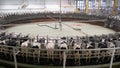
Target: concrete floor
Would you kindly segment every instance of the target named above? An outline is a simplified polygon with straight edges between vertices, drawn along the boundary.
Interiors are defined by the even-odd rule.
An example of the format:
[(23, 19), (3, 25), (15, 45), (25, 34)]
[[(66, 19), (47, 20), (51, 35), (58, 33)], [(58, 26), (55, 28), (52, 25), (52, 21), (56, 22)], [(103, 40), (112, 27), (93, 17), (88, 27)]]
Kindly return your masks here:
[[(93, 25), (86, 23), (78, 23), (74, 21), (71, 21), (67, 22), (69, 21), (65, 22), (61, 22), (63, 23), (62, 26), (62, 32), (59, 27), (59, 23), (55, 21), (50, 21), (52, 22), (39, 22), (27, 24), (20, 25), (8, 28), (7, 30), (6, 28), (6, 31), (11, 32), (15, 32), (17, 34), (22, 33), (23, 35), (25, 34), (29, 34), (33, 36), (39, 35), (40, 36), (48, 36), (46, 35), (51, 36), (82, 36), (89, 35), (87, 36), (96, 35), (100, 35), (105, 34), (114, 33), (116, 32), (110, 29), (95, 25)], [(56, 24), (58, 29), (53, 29), (55, 28), (55, 24)]]

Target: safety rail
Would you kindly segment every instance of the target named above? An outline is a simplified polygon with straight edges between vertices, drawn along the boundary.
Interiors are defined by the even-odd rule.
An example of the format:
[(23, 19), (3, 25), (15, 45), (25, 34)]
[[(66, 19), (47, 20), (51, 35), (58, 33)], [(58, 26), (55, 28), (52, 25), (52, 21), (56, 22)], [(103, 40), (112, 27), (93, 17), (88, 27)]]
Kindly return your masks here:
[[(120, 54), (120, 47), (114, 48), (104, 48), (88, 49), (75, 49), (77, 50), (71, 49), (55, 49), (51, 50), (45, 49), (29, 48), (25, 48), (22, 52), (22, 48), (20, 47), (16, 47), (4, 45), (5, 46), (1, 45), (0, 46), (0, 52), (1, 56), (0, 54), (0, 59), (13, 60), (14, 52), (15, 52), (16, 59), (18, 59), (20, 57), (24, 59), (26, 61), (30, 60), (29, 59), (29, 57), (35, 59), (33, 60), (38, 62), (36, 63), (40, 63), (42, 60), (42, 59), (49, 59), (54, 60), (58, 59), (61, 60), (58, 62), (64, 62), (64, 59), (67, 60), (74, 60), (74, 62), (77, 62), (81, 60), (82, 59), (83, 59), (89, 62), (91, 58), (92, 59), (96, 59), (97, 62), (99, 59), (103, 60), (101, 59), (105, 59), (105, 57), (108, 57), (109, 59), (109, 63), (110, 61), (110, 60), (112, 57), (113, 51), (115, 51), (114, 55), (115, 54), (113, 57), (116, 57), (114, 58), (113, 59), (116, 60), (114, 59), (119, 58)], [(65, 63), (69, 63), (66, 61), (65, 61)], [(64, 56), (65, 54), (66, 58)], [(43, 58), (41, 59), (39, 58)], [(113, 61), (112, 59), (111, 62), (112, 61)]]
[[(51, 17), (56, 18), (58, 19), (59, 17), (59, 13), (50, 13), (52, 12), (48, 13), (37, 13), (39, 12), (35, 13), (31, 12), (33, 13), (23, 13), (19, 14), (17, 13), (13, 13), (3, 14), (1, 17), (1, 24), (8, 24), (12, 22), (23, 20), (37, 19), (40, 18), (38, 19), (42, 18), (40, 19), (47, 18), (49, 17), (47, 16)], [(102, 20), (106, 18), (105, 16), (97, 15), (90, 15), (78, 13), (65, 13), (61, 14), (62, 18), (70, 18), (77, 19), (90, 20), (97, 20), (102, 19)]]
[[(59, 55), (59, 52), (66, 51), (66, 53), (68, 56), (68, 58), (72, 58), (69, 56), (75, 55), (75, 52), (80, 52), (79, 55), (80, 53), (80, 58), (87, 58), (88, 57), (87, 53), (88, 54), (92, 55), (89, 57), (93, 58), (98, 57), (103, 57), (99, 55), (101, 55), (100, 51), (102, 51), (107, 50), (105, 52), (105, 56), (111, 56), (110, 50), (116, 49), (120, 49), (120, 48), (105, 48), (99, 49), (101, 48), (97, 49), (82, 49), (76, 50), (72, 49), (64, 50), (60, 49), (56, 49), (52, 50), (53, 52), (54, 50), (54, 54), (52, 55), (57, 55), (55, 56)], [(5, 54), (13, 54), (13, 48), (14, 48), (20, 52), (17, 54), (17, 55), (21, 55), (19, 54), (20, 53), (23, 53), (27, 55), (27, 53), (29, 57), (30, 55), (31, 54), (40, 54), (42, 56), (43, 55), (47, 55), (46, 51), (51, 51), (51, 50), (44, 49), (40, 49), (30, 48), (26, 48), (23, 52), (21, 47), (16, 47), (4, 46), (0, 46), (0, 52), (1, 52)], [(116, 55), (120, 55), (119, 52), (120, 54), (120, 50), (116, 50), (115, 56)], [(90, 54), (91, 51), (95, 52)], [(44, 56), (43, 58), (46, 58), (47, 56), (46, 57)]]
[[(33, 21), (31, 20), (40, 19), (38, 20), (43, 19), (52, 19), (49, 17), (55, 18), (53, 19), (58, 19), (60, 15), (58, 12), (54, 13), (55, 12), (32, 12), (28, 13), (30, 12), (24, 12), (26, 13), (22, 12), (20, 13), (17, 12), (13, 13), (6, 13), (2, 14), (0, 18), (0, 23), (2, 27), (3, 24), (3, 28), (7, 23), (7, 25), (13, 23), (11, 24), (16, 24), (16, 21), (18, 25), (18, 21), (20, 23), (19, 21), (21, 21), (21, 23), (29, 23)], [(62, 13), (61, 16), (62, 19), (67, 19), (82, 20), (89, 20), (85, 22), (90, 22), (97, 21), (102, 24), (104, 24), (102, 26), (109, 28), (110, 28), (114, 29), (119, 30), (120, 26), (118, 25), (120, 24), (119, 21), (120, 21), (118, 17), (119, 16), (112, 16), (102, 15), (92, 14), (78, 13)]]
[[(30, 48), (26, 48), (25, 47), (23, 52), (22, 49), (24, 48), (19, 47), (6, 46), (4, 45), (5, 46), (0, 46), (0, 52), (6, 54), (13, 54), (13, 48), (18, 51), (20, 52), (16, 55), (20, 55), (25, 54), (23, 56), (27, 55), (25, 56), (31, 56), (32, 57), (35, 53), (35, 55), (39, 54), (40, 56), (38, 57), (43, 58), (49, 58), (47, 55), (47, 51), (53, 51), (54, 53), (50, 55), (53, 55), (54, 58), (60, 58), (58, 56), (62, 54), (59, 52), (64, 52), (65, 51), (68, 57), (66, 58), (71, 59), (75, 59), (72, 57), (76, 54), (79, 54), (80, 56), (80, 58), (89, 58), (87, 57), (92, 58), (102, 57), (103, 55), (102, 54), (104, 53), (104, 56), (111, 56), (112, 51), (111, 53), (111, 51), (115, 49), (116, 50), (115, 55), (120, 55), (120, 49), (119, 51), (120, 47), (116, 48), (103, 48), (89, 49), (77, 49), (79, 50), (69, 49), (65, 50), (61, 49), (52, 49), (54, 50), (42, 49)], [(100, 52), (101, 51), (103, 52)], [(78, 52), (80, 53), (77, 53)]]

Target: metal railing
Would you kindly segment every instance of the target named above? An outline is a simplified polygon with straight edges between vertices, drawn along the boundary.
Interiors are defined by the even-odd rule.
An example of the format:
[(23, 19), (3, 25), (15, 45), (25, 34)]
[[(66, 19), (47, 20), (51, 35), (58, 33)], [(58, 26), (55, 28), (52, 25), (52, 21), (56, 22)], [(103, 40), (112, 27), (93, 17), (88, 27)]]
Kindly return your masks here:
[[(71, 49), (64, 49), (66, 50), (60, 49), (52, 49), (54, 50), (43, 49), (29, 48), (13, 47), (5, 45), (3, 46), (4, 45), (0, 45), (0, 53), (4, 54), (4, 57), (8, 57), (8, 53), (9, 55), (9, 59), (13, 59), (15, 63), (15, 68), (17, 68), (17, 57), (15, 56), (22, 56), (26, 57), (27, 60), (29, 58), (27, 57), (37, 58), (38, 62), (41, 61), (38, 59), (42, 58), (51, 59), (55, 60), (53, 59), (60, 59), (63, 63), (63, 68), (67, 67), (66, 66), (66, 60), (69, 59), (79, 60), (80, 62), (80, 59), (86, 59), (86, 61), (89, 61), (92, 57), (93, 59), (95, 58), (99, 59), (102, 58), (109, 57), (111, 58), (110, 63), (110, 67), (108, 68), (112, 68), (112, 65), (114, 58), (115, 60), (114, 56), (120, 56), (120, 47), (114, 48), (105, 48), (89, 49), (75, 49), (77, 50)], [(0, 56), (2, 56), (1, 54)]]

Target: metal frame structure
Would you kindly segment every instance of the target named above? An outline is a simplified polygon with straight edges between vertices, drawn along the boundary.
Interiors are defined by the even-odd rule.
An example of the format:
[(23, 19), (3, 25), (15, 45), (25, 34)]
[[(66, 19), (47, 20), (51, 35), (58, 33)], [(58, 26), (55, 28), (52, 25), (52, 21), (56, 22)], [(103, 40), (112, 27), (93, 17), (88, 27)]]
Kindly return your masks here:
[[(115, 55), (119, 55), (118, 52), (119, 54), (118, 49), (119, 51), (120, 47), (116, 47), (118, 48), (106, 48), (98, 49), (100, 48), (96, 49), (82, 49), (76, 50), (72, 49), (64, 50), (58, 49), (54, 49), (55, 52), (63, 51), (63, 68), (66, 68), (66, 59), (69, 58), (71, 58), (69, 57), (75, 54), (70, 54), (71, 51), (84, 51), (85, 52), (90, 51), (94, 51), (96, 52), (90, 55), (94, 55), (90, 57), (92, 58), (97, 57), (98, 57), (99, 51), (105, 50), (109, 51), (112, 50), (112, 53), (111, 54), (107, 54), (107, 51), (105, 56), (111, 56), (111, 59), (109, 68), (112, 68), (113, 60)], [(3, 54), (8, 54), (8, 53), (14, 56), (14, 60), (15, 68), (17, 68), (17, 60), (16, 55), (20, 55), (18, 54), (23, 52), (19, 51), (21, 50), (21, 47), (17, 47), (5, 46), (1, 46), (0, 44), (0, 52), (5, 53)], [(35, 49), (33, 48), (28, 48), (28, 51), (28, 52), (25, 52), (26, 56), (27, 54), (30, 55), (28, 54), (33, 54), (35, 53), (29, 52), (30, 51), (33, 50), (37, 50)], [(86, 54), (80, 54), (81, 56), (81, 58), (87, 58)], [(37, 51), (41, 52), (39, 51), (47, 51), (47, 49), (37, 49), (38, 50)], [(43, 56), (41, 55), (48, 55), (45, 53), (41, 53), (41, 54), (40, 58), (41, 57)], [(53, 54), (54, 55), (53, 59), (54, 57), (55, 59), (55, 55), (60, 55), (58, 54)], [(44, 57), (46, 56), (43, 57), (45, 58), (50, 58), (48, 56)], [(8, 48), (12, 48), (12, 50), (8, 50)]]

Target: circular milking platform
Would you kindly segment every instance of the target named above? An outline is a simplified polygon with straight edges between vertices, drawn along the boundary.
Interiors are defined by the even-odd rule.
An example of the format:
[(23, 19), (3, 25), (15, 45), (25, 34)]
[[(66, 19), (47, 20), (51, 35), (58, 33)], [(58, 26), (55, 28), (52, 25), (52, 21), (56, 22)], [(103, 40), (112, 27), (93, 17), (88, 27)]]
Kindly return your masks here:
[[(62, 22), (62, 30), (60, 30), (60, 24), (56, 21), (52, 21), (50, 22), (38, 22), (26, 24), (23, 24), (8, 28), (7, 30), (6, 28), (6, 31), (11, 32), (15, 32), (17, 34), (22, 33), (24, 35), (29, 34), (33, 36), (39, 35), (40, 36), (48, 36), (46, 35), (51, 36), (84, 36), (89, 35), (87, 36), (95, 35), (99, 35), (106, 34), (115, 33), (115, 31), (107, 28), (105, 28), (101, 26), (94, 25), (86, 23), (81, 23), (73, 21), (66, 21)], [(56, 24), (56, 28), (55, 26)]]

